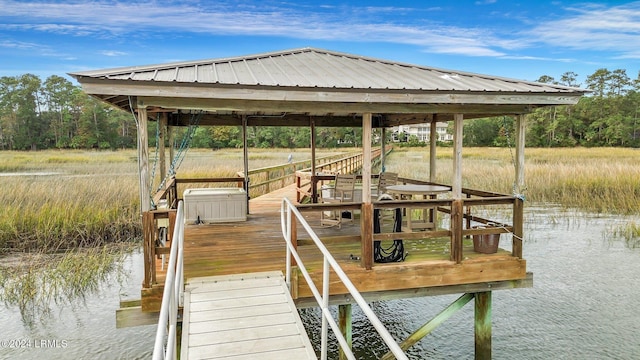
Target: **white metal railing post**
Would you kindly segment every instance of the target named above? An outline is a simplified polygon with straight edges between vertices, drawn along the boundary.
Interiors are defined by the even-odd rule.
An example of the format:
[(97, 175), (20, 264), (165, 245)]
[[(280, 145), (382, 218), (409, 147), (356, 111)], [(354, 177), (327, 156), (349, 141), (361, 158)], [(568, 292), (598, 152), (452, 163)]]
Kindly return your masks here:
[[(291, 210), (289, 205), (283, 202), (281, 206), (281, 225), (287, 246), (286, 249), (286, 268), (285, 281), (288, 289), (291, 291), (291, 274), (292, 270), (291, 265), (291, 251), (290, 247), (291, 241)], [(285, 213), (286, 215), (286, 221), (285, 218)]]
[[(329, 313), (329, 274), (330, 266), (328, 260), (325, 255), (323, 258), (323, 281), (322, 288), (323, 286), (322, 301), (322, 313)], [(321, 359), (326, 360), (328, 355), (328, 324), (327, 317), (323, 315), (322, 319), (321, 336)]]
[(171, 244), (169, 262), (166, 275), (162, 301), (156, 334), (153, 355), (153, 360), (170, 359), (177, 359), (177, 346), (176, 342), (177, 332), (177, 323), (179, 296), (182, 292), (181, 286), (183, 286), (182, 273), (182, 250), (184, 234), (184, 210), (182, 200), (178, 204), (175, 226)]
[[(292, 205), (290, 199), (284, 198), (282, 208), (287, 207), (299, 221), (316, 246), (323, 255), (324, 259), (323, 278), (323, 294), (320, 293), (298, 253), (291, 243), (291, 240), (286, 242), (288, 250), (297, 264), (298, 271), (303, 275), (318, 305), (322, 310), (323, 332), (322, 336), (324, 336), (325, 323), (328, 323), (345, 354), (349, 360), (356, 360), (356, 359), (339, 327), (328, 308), (329, 290), (329, 265), (331, 267), (357, 304), (374, 327), (397, 360), (408, 360), (407, 356), (400, 347), (373, 311), (334, 258), (315, 233), (311, 227), (302, 216), (296, 207)], [(281, 215), (283, 236), (287, 239), (289, 238), (285, 229), (284, 210)], [(325, 349), (324, 348), (326, 342), (323, 338), (322, 360), (326, 359)]]

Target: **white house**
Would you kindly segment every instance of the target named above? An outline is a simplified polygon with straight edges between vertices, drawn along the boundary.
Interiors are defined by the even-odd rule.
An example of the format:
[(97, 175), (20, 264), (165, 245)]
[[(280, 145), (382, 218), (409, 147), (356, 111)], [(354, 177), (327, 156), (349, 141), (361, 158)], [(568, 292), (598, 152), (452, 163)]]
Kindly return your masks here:
[[(402, 137), (398, 135), (405, 132), (407, 140), (411, 135), (415, 135), (418, 139), (420, 141), (428, 143), (430, 138), (431, 126), (429, 123), (402, 125), (393, 128), (392, 135), (392, 142), (400, 142)], [(437, 141), (442, 142), (448, 142), (453, 141), (453, 134), (447, 133), (448, 126), (448, 122), (438, 122), (436, 125)]]

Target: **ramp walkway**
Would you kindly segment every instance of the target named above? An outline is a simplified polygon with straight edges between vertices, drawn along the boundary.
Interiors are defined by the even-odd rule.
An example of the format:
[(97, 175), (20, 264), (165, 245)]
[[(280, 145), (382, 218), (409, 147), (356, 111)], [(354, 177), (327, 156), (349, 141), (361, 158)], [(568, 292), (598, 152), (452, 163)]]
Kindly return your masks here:
[(185, 285), (181, 350), (181, 359), (259, 359), (264, 360), (279, 359), (318, 359), (314, 351), (280, 271), (189, 278)]

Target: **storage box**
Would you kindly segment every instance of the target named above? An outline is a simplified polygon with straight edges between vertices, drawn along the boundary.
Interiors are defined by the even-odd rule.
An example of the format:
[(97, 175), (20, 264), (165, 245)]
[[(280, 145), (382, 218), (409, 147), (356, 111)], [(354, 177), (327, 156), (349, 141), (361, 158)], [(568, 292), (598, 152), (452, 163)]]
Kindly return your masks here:
[(183, 194), (185, 214), (185, 223), (206, 223), (229, 222), (246, 221), (246, 217), (247, 195), (244, 189), (238, 188), (198, 188), (198, 189), (186, 189)]

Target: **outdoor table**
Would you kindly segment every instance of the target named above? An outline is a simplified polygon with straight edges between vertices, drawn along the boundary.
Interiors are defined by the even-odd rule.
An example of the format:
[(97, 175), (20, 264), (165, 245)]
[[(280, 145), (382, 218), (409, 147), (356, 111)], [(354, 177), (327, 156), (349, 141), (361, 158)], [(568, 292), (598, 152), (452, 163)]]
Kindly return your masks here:
[[(436, 185), (410, 184), (405, 184), (403, 185), (393, 185), (387, 187), (387, 192), (392, 195), (397, 199), (403, 199), (416, 197), (424, 199), (431, 198), (436, 198), (438, 194), (449, 192), (450, 188), (446, 186)], [(434, 207), (422, 209), (422, 215), (417, 219), (412, 219), (411, 211), (407, 211), (406, 222), (406, 231), (412, 232), (411, 231), (419, 229), (435, 229), (436, 223)]]

